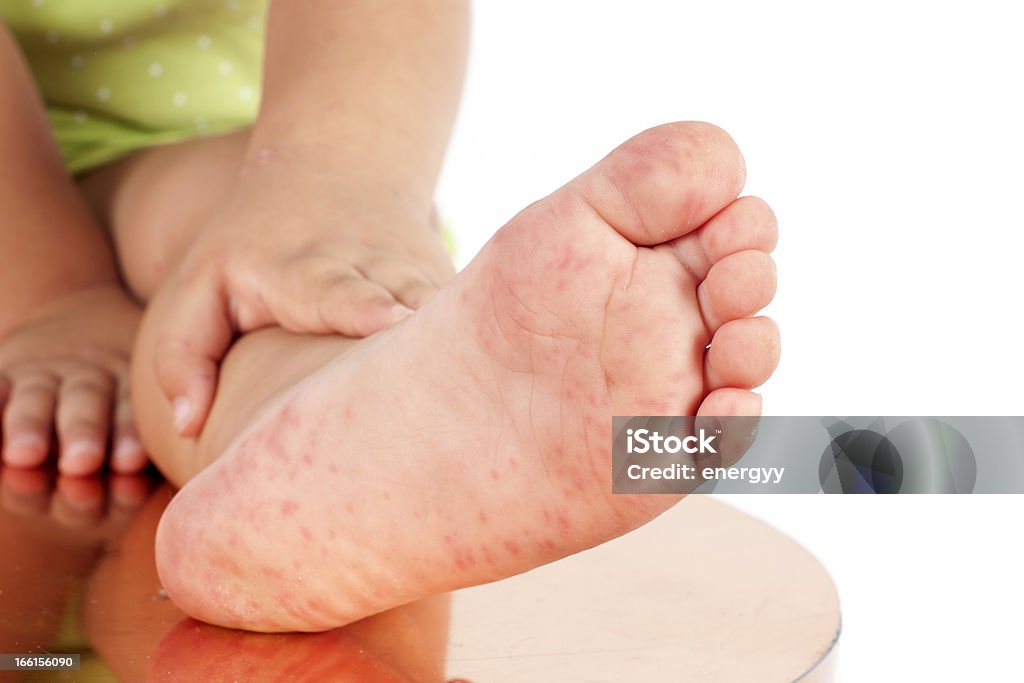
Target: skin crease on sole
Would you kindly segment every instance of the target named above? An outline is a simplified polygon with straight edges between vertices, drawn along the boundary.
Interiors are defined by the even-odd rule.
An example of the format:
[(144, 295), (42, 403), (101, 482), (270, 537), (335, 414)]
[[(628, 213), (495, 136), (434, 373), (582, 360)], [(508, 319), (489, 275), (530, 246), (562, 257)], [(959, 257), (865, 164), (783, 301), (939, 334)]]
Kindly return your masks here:
[(779, 360), (778, 331), (769, 319), (753, 317), (774, 295), (775, 218), (760, 199), (737, 198), (744, 181), (743, 159), (729, 135), (709, 124), (681, 123), (663, 125), (635, 136), (570, 184), (521, 212), (497, 233), (470, 265), (411, 318), (362, 341), (270, 400), (212, 465), (190, 480), (170, 504), (158, 530), (156, 551), (160, 577), (170, 597), (189, 615), (215, 624), (260, 631), (321, 631), (422, 597), (514, 575), (609, 540), (652, 520), (681, 497), (611, 494), (611, 415), (758, 415), (761, 398), (749, 391), (766, 380)]

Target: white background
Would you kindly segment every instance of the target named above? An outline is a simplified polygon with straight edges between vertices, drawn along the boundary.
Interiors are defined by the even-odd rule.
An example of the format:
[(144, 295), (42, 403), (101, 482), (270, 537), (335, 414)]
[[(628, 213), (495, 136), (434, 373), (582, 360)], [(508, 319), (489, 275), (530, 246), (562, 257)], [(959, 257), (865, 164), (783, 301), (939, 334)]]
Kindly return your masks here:
[[(480, 0), (476, 5), (470, 71), (465, 98), (439, 192), (441, 211), (457, 233), (463, 265), (511, 215), (583, 170), (624, 139), (659, 122), (693, 119), (712, 121), (728, 129), (746, 153), (749, 192), (768, 199), (780, 219), (779, 292), (770, 310), (783, 331), (784, 356), (775, 377), (763, 388), (766, 415), (1024, 415), (1021, 321), (1024, 231), (1024, 106), (1021, 102), (1024, 43), (1012, 2), (761, 2), (734, 0), (597, 2)], [(1020, 680), (1024, 591), (1020, 522), (1024, 517), (1024, 497), (949, 496), (879, 497), (743, 496), (731, 501), (794, 536), (822, 560), (838, 584), (844, 615), (840, 676), (844, 682)]]

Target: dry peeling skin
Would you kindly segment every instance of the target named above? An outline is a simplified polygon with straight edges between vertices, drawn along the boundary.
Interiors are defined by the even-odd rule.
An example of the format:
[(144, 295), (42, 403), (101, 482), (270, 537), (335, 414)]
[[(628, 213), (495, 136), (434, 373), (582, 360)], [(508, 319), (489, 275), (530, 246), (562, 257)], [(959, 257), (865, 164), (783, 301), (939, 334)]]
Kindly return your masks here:
[[(255, 630), (325, 630), (424, 596), (507, 577), (601, 543), (649, 521), (679, 500), (676, 496), (611, 495), (611, 415), (757, 414), (761, 399), (746, 390), (766, 380), (778, 358), (777, 332), (770, 320), (748, 317), (766, 304), (774, 292), (774, 271), (767, 253), (775, 243), (774, 217), (760, 200), (735, 200), (743, 184), (743, 161), (729, 136), (706, 124), (669, 124), (637, 136), (560, 191), (529, 207), (498, 232), (471, 265), (414, 316), (367, 341), (290, 389), (175, 498), (164, 517), (156, 540), (160, 575), (171, 598), (187, 613), (212, 623)], [(758, 287), (735, 288), (724, 275), (753, 267), (769, 272)]]

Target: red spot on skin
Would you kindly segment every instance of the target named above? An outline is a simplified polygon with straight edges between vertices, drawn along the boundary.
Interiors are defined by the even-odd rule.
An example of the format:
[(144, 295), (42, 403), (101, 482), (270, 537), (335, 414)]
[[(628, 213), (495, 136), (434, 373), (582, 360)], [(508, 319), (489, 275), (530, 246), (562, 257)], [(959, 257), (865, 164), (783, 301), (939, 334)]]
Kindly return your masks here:
[(491, 469), (490, 472), (490, 476), (493, 480), (498, 481), (501, 477), (499, 471), (496, 469)]
[(569, 533), (570, 527), (569, 521), (565, 515), (559, 513), (558, 518), (558, 524), (561, 531), (563, 535), (567, 535)]
[(228, 539), (228, 546), (235, 549), (238, 545), (238, 538), (236, 534), (231, 534)]
[(287, 425), (293, 424), (296, 419), (296, 417), (293, 411), (291, 401), (282, 407), (279, 416), (280, 420)]
[(471, 550), (465, 549), (456, 552), (455, 559), (455, 565), (458, 570), (465, 571), (476, 565), (474, 553)]
[(488, 520), (488, 517), (484, 512), (480, 512), (478, 516), (479, 520), (482, 524), (487, 524)]
[(281, 514), (286, 517), (293, 515), (300, 507), (296, 501), (292, 500), (286, 500), (281, 505)]
[(302, 457), (302, 462), (307, 465), (312, 465), (313, 463), (313, 459), (311, 455), (307, 454)]
[(496, 565), (496, 562), (492, 552), (486, 545), (482, 544), (479, 549), (481, 555), (486, 563), (492, 566)]
[(542, 512), (545, 522), (551, 522), (552, 518), (551, 511), (546, 508), (544, 508)]
[(454, 538), (452, 534), (448, 534), (444, 535), (443, 540), (446, 545), (450, 545), (454, 542)]
[(383, 499), (385, 500), (389, 500), (391, 499), (391, 495), (389, 492), (385, 491), (382, 495)]
[(332, 463), (328, 465), (328, 471), (333, 474), (337, 474), (338, 473), (338, 469), (336, 465)]
[(542, 542), (542, 546), (546, 549), (552, 551), (557, 547), (554, 541), (550, 539), (546, 539)]
[(355, 505), (350, 502), (345, 504), (345, 511), (349, 514), (354, 514), (355, 512)]
[(277, 579), (282, 578), (283, 574), (279, 571), (271, 567), (265, 567), (261, 569), (260, 573), (265, 576), (270, 578)]
[(510, 457), (508, 460), (508, 465), (510, 469), (516, 469), (518, 466), (518, 461), (514, 458)]
[(266, 436), (266, 448), (274, 458), (287, 463), (290, 459), (285, 451), (284, 446), (279, 434), (275, 431), (269, 431)]
[[(327, 613), (328, 607), (322, 600), (316, 598), (311, 598), (306, 601), (306, 606), (309, 611), (315, 614)], [(304, 673), (308, 673), (308, 669), (302, 668), (299, 670)]]
[(520, 554), (520, 547), (515, 541), (509, 540), (504, 541), (504, 546), (512, 556), (517, 556)]
[(334, 530), (330, 530), (328, 534), (328, 539), (332, 541), (336, 539), (336, 533)]
[(313, 542), (313, 536), (311, 532), (308, 528), (304, 526), (300, 528), (300, 532), (304, 539), (308, 542)]

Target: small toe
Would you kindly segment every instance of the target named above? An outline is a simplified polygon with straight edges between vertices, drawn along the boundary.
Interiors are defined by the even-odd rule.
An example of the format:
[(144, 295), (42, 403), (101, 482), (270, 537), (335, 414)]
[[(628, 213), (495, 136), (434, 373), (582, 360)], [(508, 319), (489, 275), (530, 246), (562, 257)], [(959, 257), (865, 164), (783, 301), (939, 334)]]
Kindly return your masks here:
[(780, 356), (780, 341), (778, 328), (770, 318), (758, 317), (731, 321), (722, 325), (715, 334), (705, 358), (706, 385), (711, 390), (727, 387), (742, 389), (750, 389), (763, 384), (777, 367)]
[(64, 475), (79, 476), (92, 474), (102, 468), (110, 429), (112, 401), (114, 386), (113, 378), (101, 370), (93, 368), (82, 368), (68, 375), (61, 385), (56, 418), (58, 435), (61, 447), (58, 462), (59, 471)]
[(46, 461), (50, 450), (50, 435), (52, 430), (58, 383), (57, 378), (49, 373), (35, 372), (22, 375), (12, 381), (3, 415), (3, 462), (14, 467), (38, 467)]
[(707, 395), (701, 404), (697, 412), (697, 416), (744, 417), (757, 417), (761, 415), (762, 409), (762, 399), (759, 394), (746, 390), (729, 387), (714, 390)]
[(698, 299), (706, 326), (712, 334), (726, 322), (752, 315), (766, 306), (774, 296), (776, 289), (776, 267), (771, 257), (762, 251), (747, 250), (727, 256), (713, 265), (702, 283), (698, 286)]
[(146, 467), (148, 460), (145, 450), (137, 434), (134, 423), (131, 405), (126, 385), (123, 385), (118, 397), (114, 411), (114, 432), (111, 444), (111, 451), (110, 464), (113, 471), (124, 474), (138, 473)]
[(775, 214), (764, 200), (753, 196), (746, 196), (736, 199), (697, 230), (661, 246), (671, 250), (697, 281), (703, 280), (714, 265), (730, 255), (747, 250), (753, 250), (769, 253), (775, 248), (778, 237), (778, 226)]

